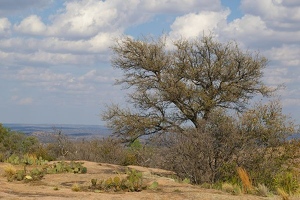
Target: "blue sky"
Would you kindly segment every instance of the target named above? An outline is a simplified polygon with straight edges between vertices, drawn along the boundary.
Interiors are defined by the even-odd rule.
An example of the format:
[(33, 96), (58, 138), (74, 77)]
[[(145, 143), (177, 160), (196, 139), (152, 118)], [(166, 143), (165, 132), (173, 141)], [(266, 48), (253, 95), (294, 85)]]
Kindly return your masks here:
[(300, 0), (126, 0), (108, 0), (104, 1), (94, 0), (1, 0), (0, 6), (0, 123), (61, 124), (103, 124), (99, 115), (111, 103), (123, 104), (126, 91), (121, 90), (120, 86), (113, 85), (115, 79), (120, 77), (121, 73), (110, 66), (111, 50), (108, 48), (114, 44), (114, 39), (125, 35), (136, 37), (143, 35), (160, 36), (163, 32), (170, 39), (176, 39), (182, 37), (193, 38), (212, 31), (220, 41), (236, 40), (242, 49), (253, 51), (258, 51), (269, 59), (269, 65), (264, 71), (265, 75), (263, 79), (266, 84), (272, 87), (282, 83), (286, 86), (285, 90), (278, 91), (278, 96), (282, 102), (285, 114), (291, 115), (299, 124), (300, 117)]

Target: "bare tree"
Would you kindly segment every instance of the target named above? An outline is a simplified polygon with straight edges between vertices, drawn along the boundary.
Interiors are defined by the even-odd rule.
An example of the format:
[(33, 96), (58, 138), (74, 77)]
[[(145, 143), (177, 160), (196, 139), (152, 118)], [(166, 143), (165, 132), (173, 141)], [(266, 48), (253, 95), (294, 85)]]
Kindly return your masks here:
[(200, 120), (207, 120), (211, 112), (217, 108), (233, 109), (237, 111), (242, 111), (246, 106), (249, 99), (258, 94), (266, 95), (270, 95), (272, 90), (265, 85), (261, 80), (262, 72), (267, 63), (267, 59), (256, 53), (241, 50), (235, 42), (222, 43), (218, 42), (213, 38), (209, 36), (205, 36), (194, 40), (181, 39), (173, 42), (173, 48), (168, 47), (165, 38), (136, 40), (128, 37), (118, 42), (113, 48), (114, 56), (112, 60), (112, 65), (116, 68), (121, 69), (124, 73), (124, 77), (116, 83), (123, 84), (127, 89), (131, 88), (133, 91), (129, 96), (128, 102), (132, 105), (134, 109), (122, 109), (116, 105), (110, 106), (103, 115), (103, 119), (107, 121), (109, 126), (114, 129), (117, 134), (122, 136), (129, 140), (133, 140), (141, 136), (167, 132), (182, 131), (186, 124), (191, 124), (197, 129), (201, 128)]

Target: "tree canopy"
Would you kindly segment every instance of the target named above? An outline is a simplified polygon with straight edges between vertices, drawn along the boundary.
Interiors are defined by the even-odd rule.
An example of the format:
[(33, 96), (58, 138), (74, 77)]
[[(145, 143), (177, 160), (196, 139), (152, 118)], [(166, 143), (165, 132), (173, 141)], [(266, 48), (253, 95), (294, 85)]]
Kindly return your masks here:
[(162, 132), (168, 132), (176, 130), (182, 130), (185, 124), (192, 124), (196, 129), (200, 128), (200, 119), (208, 119), (211, 112), (217, 108), (233, 109), (239, 112), (244, 110), (249, 100), (258, 94), (266, 96), (271, 94), (272, 90), (265, 85), (261, 80), (263, 75), (262, 70), (267, 66), (267, 59), (254, 52), (244, 51), (234, 42), (221, 43), (209, 36), (206, 36), (192, 40), (182, 39), (174, 41), (171, 45), (167, 45), (166, 38), (154, 39), (145, 38), (143, 39), (134, 39), (127, 37), (119, 41), (112, 47), (114, 54), (112, 61), (114, 67), (122, 70), (124, 74), (123, 78), (116, 83), (122, 84), (127, 88), (132, 88), (132, 92), (129, 96), (128, 102), (132, 105), (134, 109), (123, 109), (116, 105), (111, 106), (103, 115), (103, 119), (119, 134), (131, 139), (137, 138), (143, 135), (147, 135)]

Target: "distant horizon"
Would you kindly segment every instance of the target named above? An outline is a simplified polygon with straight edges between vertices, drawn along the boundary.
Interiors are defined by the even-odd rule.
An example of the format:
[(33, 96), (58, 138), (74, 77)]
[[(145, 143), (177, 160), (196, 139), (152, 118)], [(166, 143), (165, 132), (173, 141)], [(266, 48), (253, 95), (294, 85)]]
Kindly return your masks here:
[(10, 129), (12, 131), (23, 133), (27, 135), (37, 136), (40, 139), (45, 141), (45, 137), (47, 141), (48, 136), (59, 132), (56, 131), (59, 131), (65, 135), (71, 138), (79, 139), (82, 138), (96, 138), (100, 137), (100, 138), (109, 136), (113, 133), (112, 130), (104, 126), (100, 125), (82, 125), (62, 124), (58, 125), (58, 124), (54, 125), (50, 124), (31, 124), (11, 123), (3, 124), (3, 126)]
[(5, 125), (60, 125), (69, 126), (67, 125), (76, 126), (99, 126), (106, 127), (106, 125), (104, 124), (77, 124), (73, 123), (75, 124), (69, 123), (25, 123), (9, 122), (10, 123), (4, 122), (0, 122), (0, 124)]

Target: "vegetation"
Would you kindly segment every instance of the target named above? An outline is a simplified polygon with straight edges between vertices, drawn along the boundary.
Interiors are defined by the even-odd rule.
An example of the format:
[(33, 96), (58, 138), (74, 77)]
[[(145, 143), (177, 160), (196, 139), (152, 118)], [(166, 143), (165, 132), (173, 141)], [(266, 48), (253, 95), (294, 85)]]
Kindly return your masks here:
[[(4, 172), (5, 172), (4, 176), (6, 176), (8, 181), (15, 181), (13, 180), (22, 181), (34, 181), (41, 180), (44, 176), (46, 174), (68, 173), (79, 173), (83, 174), (87, 173), (87, 168), (82, 165), (82, 163), (78, 162), (72, 162), (74, 161), (68, 162), (56, 162), (52, 164), (48, 164), (44, 161), (42, 165), (30, 164), (33, 166), (28, 171), (25, 166), (24, 169), (18, 169), (18, 170), (12, 165), (9, 165), (4, 168)], [(21, 163), (16, 164), (16, 163), (13, 164), (17, 166), (21, 164)]]
[(2, 123), (1, 125), (0, 123), (0, 161), (4, 161), (9, 157), (14, 154), (19, 156), (27, 153), (31, 153), (36, 151), (39, 147), (39, 143), (38, 139), (32, 136), (26, 136), (25, 134), (12, 131), (11, 131), (7, 128), (3, 127)]
[[(143, 178), (142, 173), (137, 171), (133, 169), (131, 170), (127, 169), (126, 173), (127, 175), (124, 179), (120, 176), (110, 177), (106, 179), (91, 179), (91, 185), (87, 187), (87, 186), (82, 185), (82, 186), (76, 183), (72, 186), (72, 190), (75, 191), (84, 191), (101, 192), (105, 191), (106, 192), (138, 192), (142, 190), (147, 189), (147, 185), (143, 183)], [(157, 182), (153, 182), (148, 188), (152, 190), (154, 190), (158, 187), (158, 183)]]

